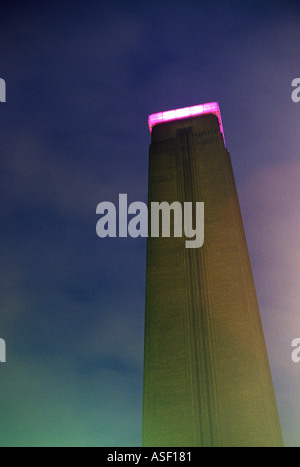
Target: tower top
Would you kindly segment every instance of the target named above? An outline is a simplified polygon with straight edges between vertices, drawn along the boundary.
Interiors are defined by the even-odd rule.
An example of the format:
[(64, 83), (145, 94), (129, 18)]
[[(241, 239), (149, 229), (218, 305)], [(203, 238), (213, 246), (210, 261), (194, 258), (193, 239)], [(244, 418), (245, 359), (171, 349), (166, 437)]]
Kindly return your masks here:
[(151, 134), (153, 126), (166, 122), (190, 118), (203, 115), (209, 114), (213, 114), (217, 116), (219, 121), (220, 131), (223, 136), (224, 142), (225, 144), (225, 139), (221, 115), (219, 105), (217, 102), (210, 102), (212, 103), (207, 103), (190, 107), (167, 111), (151, 114), (148, 119), (149, 128)]

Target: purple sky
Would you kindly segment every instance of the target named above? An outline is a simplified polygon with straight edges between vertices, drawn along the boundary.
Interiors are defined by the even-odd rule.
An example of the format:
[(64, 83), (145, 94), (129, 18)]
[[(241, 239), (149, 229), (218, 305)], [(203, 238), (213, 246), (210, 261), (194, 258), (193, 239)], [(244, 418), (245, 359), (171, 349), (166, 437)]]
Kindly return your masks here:
[(231, 154), (243, 215), (286, 445), (300, 447), (300, 366), (291, 362), (291, 341), (300, 335), (300, 190), (299, 133), (300, 105), (291, 101), (291, 80), (300, 76), (298, 46), (300, 35), (300, 9), (297, 1), (176, 1), (92, 1), (26, 2), (26, 7), (13, 0), (4, 4), (1, 16), (0, 75), (7, 83), (7, 104), (0, 104), (0, 205), (1, 219), (0, 296), (0, 337), (7, 341), (8, 363), (1, 366), (0, 445), (68, 445), (131, 446), (141, 444), (141, 420), (145, 265), (146, 244), (143, 239), (99, 239), (96, 235), (96, 206), (102, 201), (117, 201), (119, 193), (128, 193), (129, 201), (146, 201), (149, 136), (147, 117), (151, 113), (214, 101), (220, 104), (228, 150)]

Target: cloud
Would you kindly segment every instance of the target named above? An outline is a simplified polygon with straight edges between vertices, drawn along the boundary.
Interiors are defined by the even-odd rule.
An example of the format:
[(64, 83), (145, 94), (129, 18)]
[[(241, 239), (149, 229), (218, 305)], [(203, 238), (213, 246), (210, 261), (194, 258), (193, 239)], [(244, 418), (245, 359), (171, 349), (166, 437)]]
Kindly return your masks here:
[(246, 229), (262, 317), (273, 374), (278, 402), (281, 415), (283, 428), (288, 445), (300, 446), (300, 432), (294, 428), (299, 426), (300, 420), (298, 416), (300, 412), (300, 384), (299, 375), (300, 367), (291, 360), (292, 349), (291, 344), (293, 339), (300, 336), (300, 320), (299, 316), (300, 302), (300, 290), (299, 286), (300, 268), (300, 215), (299, 211), (300, 189), (299, 183), (300, 171), (300, 162), (288, 161), (278, 165), (261, 169), (251, 176), (245, 186), (241, 189), (240, 196), (241, 201), (244, 206)]
[(131, 375), (130, 381), (126, 376), (117, 371), (109, 369), (96, 368), (92, 373), (82, 372), (79, 365), (72, 359), (61, 357), (54, 358), (49, 355), (27, 359), (19, 355), (13, 355), (10, 351), (9, 360), (5, 367), (1, 365), (2, 393), (0, 406), (2, 417), (6, 422), (2, 424), (0, 444), (2, 447), (13, 446), (58, 446), (63, 447), (112, 446), (128, 446), (137, 445), (136, 440), (140, 440), (141, 422), (140, 412), (141, 400), (141, 380), (140, 376)]

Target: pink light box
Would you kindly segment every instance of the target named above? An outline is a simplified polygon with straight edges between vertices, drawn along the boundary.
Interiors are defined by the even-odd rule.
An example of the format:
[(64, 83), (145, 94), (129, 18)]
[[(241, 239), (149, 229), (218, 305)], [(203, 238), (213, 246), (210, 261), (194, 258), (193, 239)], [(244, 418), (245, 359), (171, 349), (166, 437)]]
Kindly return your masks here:
[(223, 136), (224, 142), (225, 145), (225, 138), (223, 128), (222, 120), (219, 106), (217, 102), (213, 102), (184, 108), (168, 111), (156, 113), (149, 116), (148, 121), (150, 132), (152, 134), (152, 129), (155, 125), (166, 122), (177, 120), (185, 119), (197, 116), (208, 114), (213, 114), (217, 116), (219, 121), (220, 130)]

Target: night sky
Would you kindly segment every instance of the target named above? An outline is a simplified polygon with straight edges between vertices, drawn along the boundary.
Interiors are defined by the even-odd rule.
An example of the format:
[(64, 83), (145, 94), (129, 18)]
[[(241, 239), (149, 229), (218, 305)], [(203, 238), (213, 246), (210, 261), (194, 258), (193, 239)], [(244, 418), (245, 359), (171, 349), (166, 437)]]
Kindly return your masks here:
[(300, 366), (291, 361), (291, 341), (300, 335), (300, 182), (299, 136), (300, 106), (291, 100), (291, 81), (299, 75), (300, 6), (298, 1), (140, 1), (18, 1), (1, 2), (0, 29), (0, 77), (6, 80), (8, 102), (0, 104), (0, 179), (1, 252), (0, 261), (0, 335), (7, 343), (7, 364), (0, 364), (0, 446), (141, 446), (141, 435), (146, 239), (99, 239), (96, 234), (96, 206), (103, 201), (117, 202), (119, 193), (127, 193), (129, 201), (147, 201), (149, 131), (146, 120), (151, 113), (215, 101), (220, 105), (227, 145), (234, 168), (285, 441), (287, 446), (300, 446)]

